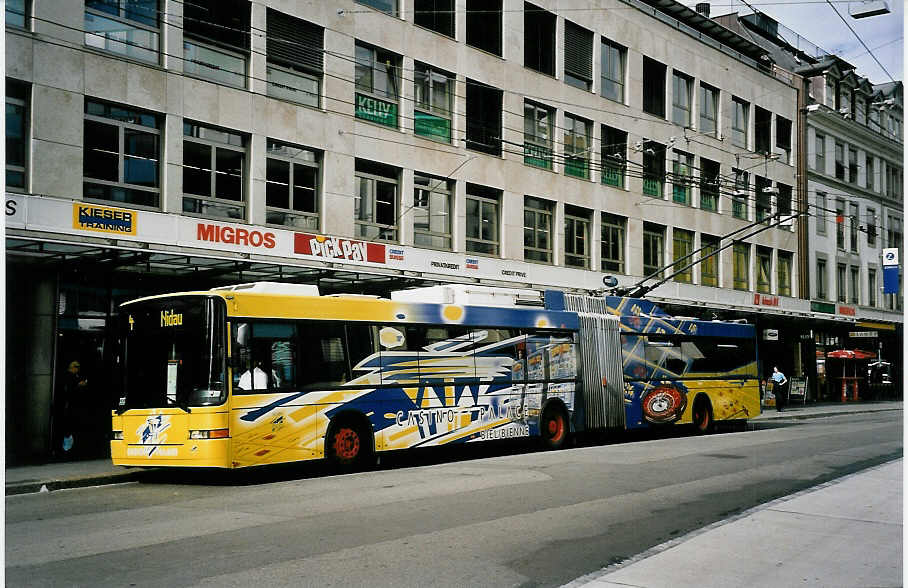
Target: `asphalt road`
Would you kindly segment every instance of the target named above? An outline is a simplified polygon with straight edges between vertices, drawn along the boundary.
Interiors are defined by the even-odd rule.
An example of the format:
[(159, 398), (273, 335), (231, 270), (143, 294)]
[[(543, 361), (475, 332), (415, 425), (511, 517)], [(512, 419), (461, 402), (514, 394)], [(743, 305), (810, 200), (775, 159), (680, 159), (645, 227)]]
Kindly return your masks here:
[[(138, 483), (7, 497), (6, 502), (6, 584), (10, 586), (188, 586), (298, 585), (302, 586), (558, 586), (672, 538), (768, 501), (902, 455), (902, 411), (760, 425), (756, 430), (699, 437), (648, 438), (632, 437), (604, 444), (590, 440), (580, 446), (558, 452), (516, 453), (511, 445), (469, 454), (471, 459), (443, 463), (449, 454), (396, 455), (377, 470), (340, 476), (311, 466), (256, 473), (239, 479), (169, 473)], [(727, 561), (705, 561), (703, 574), (712, 566), (734, 566), (736, 558), (747, 556), (748, 545), (736, 545)]]

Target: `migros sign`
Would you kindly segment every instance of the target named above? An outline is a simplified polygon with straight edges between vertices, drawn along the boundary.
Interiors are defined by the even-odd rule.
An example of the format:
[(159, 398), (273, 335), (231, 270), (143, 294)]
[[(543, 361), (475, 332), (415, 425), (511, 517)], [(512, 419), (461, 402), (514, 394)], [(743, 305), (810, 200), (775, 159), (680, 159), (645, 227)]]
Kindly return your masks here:
[(200, 241), (238, 245), (257, 248), (272, 249), (276, 247), (276, 238), (274, 233), (267, 231), (252, 230), (239, 227), (223, 226), (206, 223), (197, 223), (196, 239)]

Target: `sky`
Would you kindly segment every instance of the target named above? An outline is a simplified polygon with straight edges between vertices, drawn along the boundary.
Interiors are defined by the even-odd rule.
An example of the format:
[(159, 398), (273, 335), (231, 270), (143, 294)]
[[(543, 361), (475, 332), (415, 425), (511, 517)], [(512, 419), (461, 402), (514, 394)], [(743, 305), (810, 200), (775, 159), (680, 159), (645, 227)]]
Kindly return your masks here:
[[(861, 5), (862, 1), (831, 0), (833, 5), (872, 52), (871, 56), (826, 0), (747, 0), (750, 5), (768, 15), (825, 51), (836, 55), (856, 66), (856, 73), (876, 84), (903, 79), (904, 45), (903, 37), (905, 20), (904, 0), (886, 0), (890, 10), (889, 14), (859, 19), (852, 18), (849, 13), (849, 5), (853, 10)], [(711, 17), (735, 12), (747, 15), (753, 11), (740, 0), (712, 0), (711, 5)], [(697, 0), (682, 0), (683, 4), (693, 7), (697, 4)], [(882, 64), (883, 68), (874, 61), (873, 56)]]

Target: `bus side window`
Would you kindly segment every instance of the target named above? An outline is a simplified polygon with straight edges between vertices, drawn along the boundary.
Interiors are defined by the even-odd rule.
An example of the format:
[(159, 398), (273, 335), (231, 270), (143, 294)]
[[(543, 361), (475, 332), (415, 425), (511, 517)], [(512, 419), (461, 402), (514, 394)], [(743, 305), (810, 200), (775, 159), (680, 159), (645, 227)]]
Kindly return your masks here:
[(315, 388), (322, 386), (337, 386), (345, 383), (347, 374), (347, 362), (344, 344), (345, 331), (342, 323), (323, 321), (308, 321), (300, 323), (301, 335), (305, 341), (305, 345), (308, 351), (300, 356), (298, 364), (299, 366), (298, 383), (300, 387)]
[[(237, 324), (234, 334), (234, 343), (237, 347), (234, 353), (239, 353), (239, 361), (234, 364), (241, 366), (233, 371), (234, 388), (243, 391), (293, 388), (296, 383), (297, 347), (295, 326), (291, 324), (262, 322)], [(245, 345), (240, 344), (245, 341)]]

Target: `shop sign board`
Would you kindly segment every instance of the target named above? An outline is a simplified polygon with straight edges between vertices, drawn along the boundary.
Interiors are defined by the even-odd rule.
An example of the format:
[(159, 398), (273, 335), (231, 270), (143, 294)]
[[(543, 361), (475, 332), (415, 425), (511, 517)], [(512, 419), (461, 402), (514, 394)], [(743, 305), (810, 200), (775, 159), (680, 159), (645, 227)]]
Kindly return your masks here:
[(138, 211), (86, 203), (73, 202), (72, 207), (72, 228), (95, 232), (110, 234), (135, 236), (138, 231)]
[(5, 226), (11, 228), (24, 228), (26, 221), (26, 198), (22, 195), (7, 193), (5, 200)]
[(855, 307), (839, 305), (838, 309), (838, 313), (843, 315), (850, 316), (856, 316), (856, 311)]
[(820, 302), (816, 301), (811, 301), (811, 312), (817, 312), (833, 314), (835, 313), (835, 305), (831, 303)]
[(848, 333), (850, 338), (878, 338), (878, 331), (852, 331)]
[(386, 126), (397, 128), (397, 104), (358, 93), (356, 93), (355, 98), (356, 102), (355, 111), (356, 118), (365, 120)]
[(897, 248), (885, 248), (882, 255), (883, 277), (883, 294), (898, 294), (899, 288), (899, 253)]
[(755, 293), (753, 297), (753, 304), (756, 305), (774, 307), (778, 307), (782, 304), (779, 296), (775, 296), (757, 293)]

